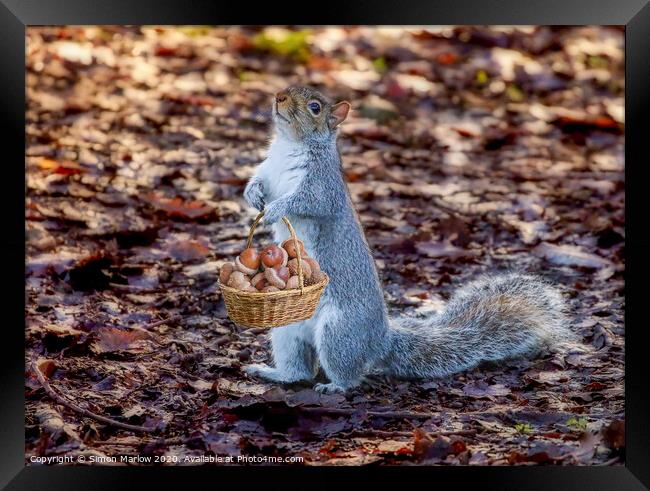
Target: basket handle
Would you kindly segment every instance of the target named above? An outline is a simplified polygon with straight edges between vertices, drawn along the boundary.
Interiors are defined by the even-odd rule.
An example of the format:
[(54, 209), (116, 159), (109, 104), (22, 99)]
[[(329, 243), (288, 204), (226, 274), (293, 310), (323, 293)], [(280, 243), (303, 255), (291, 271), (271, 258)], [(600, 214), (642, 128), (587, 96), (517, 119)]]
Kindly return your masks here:
[[(299, 285), (302, 295), (304, 292), (304, 282), (302, 266), (301, 250), (299, 246), (297, 237), (294, 229), (287, 217), (285, 215), (282, 219), (286, 225), (294, 242), (294, 246), (297, 256), (296, 255), (298, 270)], [(254, 231), (264, 215), (264, 211), (261, 211), (254, 220), (250, 228), (247, 241), (247, 248), (251, 248), (252, 246)]]

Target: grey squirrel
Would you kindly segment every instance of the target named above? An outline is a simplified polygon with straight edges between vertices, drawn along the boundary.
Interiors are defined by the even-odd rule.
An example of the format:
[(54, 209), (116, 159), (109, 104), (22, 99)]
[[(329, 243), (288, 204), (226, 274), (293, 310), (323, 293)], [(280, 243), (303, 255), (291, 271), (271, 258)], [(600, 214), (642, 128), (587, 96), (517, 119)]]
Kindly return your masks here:
[(330, 382), (313, 386), (319, 392), (340, 392), (358, 386), (367, 374), (379, 373), (398, 378), (424, 378), (444, 376), (474, 367), (483, 361), (497, 361), (533, 354), (560, 344), (573, 338), (565, 318), (563, 298), (553, 287), (530, 275), (509, 273), (482, 277), (466, 285), (454, 294), (442, 312), (428, 318), (389, 318), (378, 273), (344, 179), (342, 164), (336, 141), (338, 125), (346, 119), (351, 106), (345, 101), (334, 104), (321, 93), (309, 87), (293, 86), (276, 94), (273, 104), (274, 136), (266, 156), (245, 188), (244, 197), (250, 205), (265, 212), (264, 221), (273, 225), (275, 239), (279, 244), (289, 236), (280, 218), (287, 216), (310, 253), (331, 278), (314, 316), (305, 321), (273, 329), (270, 333), (274, 366), (250, 365), (244, 368), (247, 374), (282, 383), (314, 380), (320, 365)]

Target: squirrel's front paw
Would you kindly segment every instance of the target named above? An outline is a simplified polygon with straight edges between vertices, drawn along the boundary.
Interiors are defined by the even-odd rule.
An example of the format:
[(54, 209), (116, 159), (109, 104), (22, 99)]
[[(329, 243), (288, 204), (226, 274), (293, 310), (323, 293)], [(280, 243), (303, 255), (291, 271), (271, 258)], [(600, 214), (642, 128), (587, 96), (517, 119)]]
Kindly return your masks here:
[(247, 203), (261, 212), (264, 208), (264, 188), (262, 182), (258, 179), (254, 178), (249, 181), (246, 187), (244, 193), (244, 197)]
[(319, 383), (314, 386), (314, 390), (320, 393), (327, 394), (339, 393), (343, 393), (347, 390), (343, 387), (333, 383), (321, 384), (323, 383)]
[(277, 200), (266, 205), (264, 212), (264, 222), (271, 224), (275, 223), (279, 221), (287, 214), (286, 207), (283, 201)]

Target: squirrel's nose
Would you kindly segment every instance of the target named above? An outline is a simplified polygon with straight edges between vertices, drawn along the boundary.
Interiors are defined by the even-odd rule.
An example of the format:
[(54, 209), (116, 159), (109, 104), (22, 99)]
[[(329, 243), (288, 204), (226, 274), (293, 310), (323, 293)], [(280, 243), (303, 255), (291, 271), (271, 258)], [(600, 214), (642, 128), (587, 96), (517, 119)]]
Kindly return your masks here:
[(288, 97), (287, 96), (286, 92), (282, 91), (283, 92), (278, 92), (275, 97), (277, 103), (282, 103), (286, 101)]

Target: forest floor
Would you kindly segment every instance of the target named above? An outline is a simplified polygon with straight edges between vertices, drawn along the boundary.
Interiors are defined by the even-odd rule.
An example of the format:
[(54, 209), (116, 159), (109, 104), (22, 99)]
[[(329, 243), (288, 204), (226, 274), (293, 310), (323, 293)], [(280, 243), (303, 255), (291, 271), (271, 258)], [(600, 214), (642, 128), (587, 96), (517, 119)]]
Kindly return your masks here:
[[(623, 29), (608, 28), (458, 28), (410, 30), (360, 28), (295, 30), (191, 27), (174, 29), (109, 27), (29, 28), (27, 50), (26, 462), (30, 456), (161, 456), (172, 465), (208, 455), (299, 457), (308, 465), (393, 464), (622, 464), (624, 460), (624, 212)], [(239, 328), (228, 319), (217, 283), (218, 268), (242, 250), (254, 212), (242, 201), (243, 186), (266, 152), (271, 94), (293, 83), (317, 85), (333, 98), (349, 99), (355, 111), (341, 129), (340, 145), (349, 186), (377, 264), (391, 315), (423, 315), (439, 308), (454, 290), (481, 272), (511, 269), (533, 272), (557, 284), (570, 305), (572, 325), (584, 349), (476, 369), (444, 379), (380, 384), (339, 395), (319, 395), (308, 385), (279, 386), (246, 377), (241, 366), (270, 359), (266, 330)], [(256, 239), (269, 242), (269, 230), (263, 226)]]

